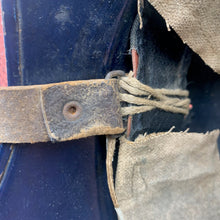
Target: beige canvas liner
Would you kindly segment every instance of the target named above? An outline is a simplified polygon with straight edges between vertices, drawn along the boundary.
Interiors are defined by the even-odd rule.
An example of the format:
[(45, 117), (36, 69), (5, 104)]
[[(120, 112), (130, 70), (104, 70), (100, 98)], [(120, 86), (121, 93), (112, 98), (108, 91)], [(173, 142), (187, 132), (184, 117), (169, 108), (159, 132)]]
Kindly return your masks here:
[(162, 16), (171, 27), (176, 31), (183, 41), (185, 43), (189, 45), (195, 52), (199, 54), (202, 59), (216, 72), (220, 73), (220, 0), (148, 0)]
[(204, 134), (200, 133), (192, 133), (182, 132), (178, 133), (172, 132), (153, 134), (145, 136), (140, 136), (133, 142), (126, 140), (124, 137), (120, 139), (120, 144), (118, 161), (115, 184), (115, 190), (117, 201), (117, 205), (116, 209), (118, 213), (119, 219), (133, 220), (168, 219), (196, 219), (200, 220), (209, 219), (215, 220), (220, 219), (220, 163), (217, 145), (217, 140), (219, 136), (219, 130)]

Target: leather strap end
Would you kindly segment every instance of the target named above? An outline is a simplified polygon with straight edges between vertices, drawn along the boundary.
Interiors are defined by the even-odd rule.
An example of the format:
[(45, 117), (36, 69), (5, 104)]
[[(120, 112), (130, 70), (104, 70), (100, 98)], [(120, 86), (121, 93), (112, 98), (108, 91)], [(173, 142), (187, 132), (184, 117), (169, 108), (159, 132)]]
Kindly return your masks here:
[(77, 139), (95, 135), (103, 135), (118, 134), (124, 131), (120, 109), (120, 102), (118, 96), (118, 89), (117, 80), (113, 79), (109, 80), (99, 80), (77, 81), (52, 84), (2, 88), (0, 90), (0, 143), (29, 143), (53, 141), (63, 141)]

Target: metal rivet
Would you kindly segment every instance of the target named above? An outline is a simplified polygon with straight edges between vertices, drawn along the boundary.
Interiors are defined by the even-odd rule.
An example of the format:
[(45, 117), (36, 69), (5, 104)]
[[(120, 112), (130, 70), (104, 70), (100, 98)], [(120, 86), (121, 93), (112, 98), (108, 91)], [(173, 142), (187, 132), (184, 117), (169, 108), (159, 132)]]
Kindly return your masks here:
[(70, 101), (72, 102), (69, 102), (64, 105), (63, 112), (64, 117), (68, 120), (73, 121), (75, 120), (81, 115), (82, 109), (79, 103), (74, 101)]

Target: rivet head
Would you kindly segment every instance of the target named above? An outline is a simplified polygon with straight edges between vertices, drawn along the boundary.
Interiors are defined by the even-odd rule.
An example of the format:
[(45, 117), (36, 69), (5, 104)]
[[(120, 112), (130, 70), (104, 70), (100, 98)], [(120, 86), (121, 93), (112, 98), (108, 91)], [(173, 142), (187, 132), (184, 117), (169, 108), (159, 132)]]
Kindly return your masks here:
[(81, 115), (82, 109), (79, 103), (75, 101), (71, 101), (71, 102), (66, 103), (63, 108), (63, 114), (66, 119), (70, 121), (73, 121), (77, 119)]

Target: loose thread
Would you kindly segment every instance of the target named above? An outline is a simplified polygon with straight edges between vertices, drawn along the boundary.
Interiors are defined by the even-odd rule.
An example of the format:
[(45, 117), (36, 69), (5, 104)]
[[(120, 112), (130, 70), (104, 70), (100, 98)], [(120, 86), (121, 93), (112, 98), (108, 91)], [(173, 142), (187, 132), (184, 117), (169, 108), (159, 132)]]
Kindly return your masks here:
[(144, 28), (143, 27), (143, 22), (141, 12), (141, 8), (144, 7), (144, 0), (138, 0), (138, 13), (140, 25), (140, 29)]

